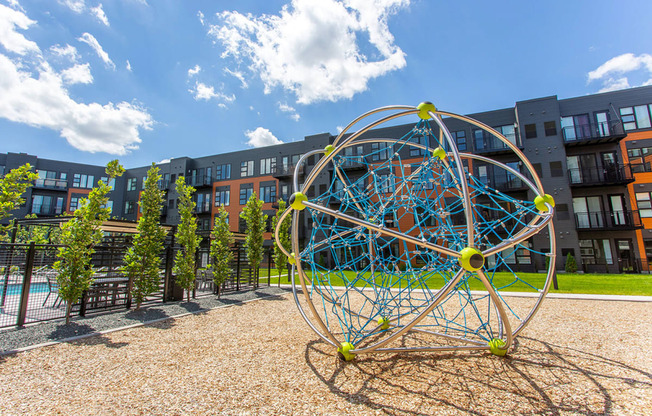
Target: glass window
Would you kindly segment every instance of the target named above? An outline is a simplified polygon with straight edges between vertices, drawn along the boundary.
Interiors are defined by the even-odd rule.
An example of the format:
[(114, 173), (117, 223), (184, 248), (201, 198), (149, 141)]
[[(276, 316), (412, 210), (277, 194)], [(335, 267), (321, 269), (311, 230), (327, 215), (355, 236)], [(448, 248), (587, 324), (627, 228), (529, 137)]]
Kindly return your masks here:
[(229, 206), (230, 202), (230, 189), (226, 189), (216, 190), (215, 199), (215, 206), (221, 206), (219, 205)]
[(536, 124), (528, 124), (524, 126), (525, 130), (525, 135), (527, 139), (535, 138), (537, 137)]
[(126, 201), (125, 204), (125, 214), (133, 214), (134, 212), (134, 201)]
[(276, 202), (276, 186), (274, 185), (270, 185), (268, 186), (261, 186), (260, 189), (260, 197), (263, 202), (268, 203)]
[(544, 128), (546, 137), (547, 136), (553, 136), (557, 134), (556, 127), (556, 122), (554, 121), (546, 121), (548, 122), (544, 122)]
[(269, 175), (275, 173), (276, 169), (276, 160), (275, 156), (270, 158), (264, 158), (260, 160), (260, 174), (263, 175)]
[(549, 162), (549, 166), (551, 174), (551, 177), (559, 177), (564, 176), (564, 174), (561, 161), (551, 161), (553, 162)]
[(633, 173), (652, 172), (652, 147), (646, 147), (644, 148), (628, 149), (627, 151), (631, 169)]
[(221, 180), (230, 179), (231, 177), (231, 165), (229, 164), (221, 164), (223, 165), (218, 165), (216, 168), (216, 178), (217, 180)]
[(245, 161), (241, 162), (241, 177), (246, 177), (253, 176), (254, 174), (254, 161), (252, 160), (250, 161)]
[(246, 204), (248, 200), (251, 196), (253, 191), (252, 187), (245, 188), (241, 187), (240, 189), (240, 193), (239, 200), (240, 205), (246, 205)]
[(71, 197), (70, 201), (69, 212), (73, 212), (77, 210), (78, 208), (79, 198), (77, 197)]
[(137, 179), (135, 178), (129, 178), (127, 182), (127, 191), (135, 191), (136, 189), (137, 183)]
[(641, 106), (629, 107), (624, 107), (620, 109), (621, 119), (625, 130), (632, 130), (646, 128), (651, 128), (650, 112), (650, 108), (652, 105), (639, 105)]
[(453, 137), (456, 142), (458, 150), (461, 151), (465, 151), (467, 150), (466, 137), (466, 131), (462, 130), (463, 131), (456, 131), (451, 133)]
[(371, 153), (372, 151), (371, 157), (372, 161), (377, 161), (389, 159), (390, 153), (393, 153), (392, 145), (388, 143), (372, 143), (371, 148)]
[[(411, 157), (421, 156), (425, 154), (425, 150), (419, 147), (410, 146), (410, 150), (409, 153)], [(428, 141), (426, 136), (417, 136), (412, 139), (412, 142), (416, 143), (419, 145), (423, 146), (428, 147)]]
[(638, 106), (634, 107), (635, 114), (637, 126), (639, 129), (651, 127), (649, 111), (648, 111), (648, 105)]
[(636, 192), (636, 199), (640, 217), (643, 218), (652, 218), (652, 199), (649, 192)]

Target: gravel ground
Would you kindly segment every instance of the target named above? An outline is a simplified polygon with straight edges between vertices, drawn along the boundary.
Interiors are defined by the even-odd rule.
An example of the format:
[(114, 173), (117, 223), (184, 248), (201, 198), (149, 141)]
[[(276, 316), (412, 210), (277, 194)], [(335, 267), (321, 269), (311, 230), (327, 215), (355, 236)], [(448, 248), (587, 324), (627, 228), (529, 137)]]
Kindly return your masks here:
[(189, 302), (158, 303), (152, 306), (144, 307), (137, 311), (133, 310), (120, 310), (102, 314), (94, 315), (89, 314), (87, 318), (75, 317), (67, 327), (62, 320), (57, 320), (30, 325), (17, 329), (13, 328), (0, 330), (0, 354), (33, 345), (63, 340), (73, 337), (88, 335), (121, 327), (149, 322), (183, 314), (207, 310), (221, 306), (230, 305), (266, 296), (287, 293), (288, 289), (284, 289), (273, 287), (262, 287), (258, 289), (225, 294), (219, 299), (212, 295), (193, 299)]
[(416, 353), (360, 356), (346, 364), (337, 359), (332, 347), (319, 340), (302, 320), (289, 294), (219, 309), (139, 327), (0, 357), (0, 415), (47, 414), (106, 415), (321, 414), (389, 414), (393, 415), (476, 414), (585, 414), (652, 415), (652, 311), (649, 303), (548, 299), (506, 358), (484, 353)]

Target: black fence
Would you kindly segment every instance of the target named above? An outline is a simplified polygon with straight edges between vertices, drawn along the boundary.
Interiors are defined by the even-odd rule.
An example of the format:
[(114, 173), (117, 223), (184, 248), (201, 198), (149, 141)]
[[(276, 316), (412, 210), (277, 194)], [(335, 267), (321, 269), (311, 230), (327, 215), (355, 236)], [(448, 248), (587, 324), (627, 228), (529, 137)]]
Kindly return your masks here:
[[(32, 244), (9, 244), (0, 244), (0, 327), (22, 326), (26, 324), (42, 321), (65, 318), (66, 305), (60, 297), (56, 271), (53, 267), (58, 249), (64, 246)], [(92, 261), (94, 272), (92, 285), (72, 306), (71, 314), (82, 316), (114, 309), (132, 308), (131, 288), (132, 283), (122, 270), (124, 256), (131, 243), (131, 237), (107, 238), (102, 245), (96, 246)], [(175, 282), (173, 271), (174, 255), (177, 249), (169, 239), (161, 256), (161, 270), (158, 291), (147, 298), (145, 305), (182, 299), (184, 292)], [(259, 268), (254, 269), (249, 265), (244, 248), (237, 245), (234, 249), (234, 260), (231, 266), (232, 272), (219, 289), (219, 293), (256, 288), (259, 283)], [(198, 269), (196, 274), (195, 287), (191, 297), (216, 294), (218, 290), (214, 283), (210, 271)], [(267, 258), (266, 267), (272, 259)]]

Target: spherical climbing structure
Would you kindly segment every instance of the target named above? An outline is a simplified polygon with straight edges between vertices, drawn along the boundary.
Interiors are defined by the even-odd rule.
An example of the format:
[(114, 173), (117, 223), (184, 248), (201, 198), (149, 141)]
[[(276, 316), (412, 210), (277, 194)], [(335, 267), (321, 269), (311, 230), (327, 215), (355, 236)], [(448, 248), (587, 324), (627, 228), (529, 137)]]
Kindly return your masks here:
[[(294, 192), (283, 218), (292, 215), (290, 262), (293, 266), (292, 282), (296, 303), (304, 319), (323, 340), (333, 345), (342, 359), (351, 360), (357, 355), (376, 352), (486, 350), (503, 356), (535, 314), (547, 292), (554, 272), (555, 236), (552, 223), (554, 200), (545, 193), (535, 170), (511, 138), (474, 119), (436, 109), (432, 103), (423, 103), (416, 107), (396, 106), (379, 108), (357, 118), (325, 149), (306, 153), (299, 161), (299, 167), (311, 156), (319, 156), (317, 163), (299, 184), (299, 168), (294, 172)], [(511, 161), (504, 163), (482, 155), (459, 151), (456, 139), (442, 121), (443, 116), (474, 127), (478, 139), (489, 140), (501, 149), (501, 160), (506, 160), (505, 153), (511, 153)], [(377, 130), (399, 119), (414, 120), (414, 127), (402, 137), (391, 137), (392, 128)], [(524, 273), (518, 268), (547, 257), (545, 274)], [(547, 238), (545, 249), (534, 250), (532, 240), (536, 234)], [(311, 232), (300, 241), (301, 226), (306, 220), (312, 223)], [(307, 191), (319, 177), (322, 187), (309, 198)], [(517, 298), (505, 294), (515, 292), (532, 292), (531, 297)], [(365, 125), (354, 132), (356, 125)], [(374, 137), (381, 130), (383, 137)]]

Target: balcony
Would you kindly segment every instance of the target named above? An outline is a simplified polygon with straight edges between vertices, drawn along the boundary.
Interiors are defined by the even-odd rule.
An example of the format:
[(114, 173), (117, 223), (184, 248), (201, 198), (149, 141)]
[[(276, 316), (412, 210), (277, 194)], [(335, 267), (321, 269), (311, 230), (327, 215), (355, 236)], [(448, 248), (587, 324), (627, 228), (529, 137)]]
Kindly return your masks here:
[(194, 212), (194, 213), (198, 214), (202, 214), (211, 213), (212, 207), (211, 203), (210, 201), (206, 201), (196, 205)]
[(505, 171), (501, 171), (498, 173), (494, 172), (494, 174), (490, 177), (481, 177), (479, 180), (490, 188), (497, 190), (501, 192), (506, 192), (523, 191), (529, 189), (526, 185), (522, 180), (511, 174)]
[[(478, 154), (489, 155), (508, 154), (513, 151), (501, 140), (496, 137), (485, 132), (482, 139), (476, 137), (475, 144), (475, 152)], [(517, 143), (516, 136), (514, 133), (514, 135), (506, 136), (508, 140), (512, 143)], [(516, 144), (518, 148), (522, 149), (522, 145)]]
[[(288, 166), (277, 165), (275, 170), (272, 174), (273, 177), (278, 179), (281, 178), (292, 177), (294, 173), (296, 165), (286, 165)], [(299, 175), (305, 175), (305, 164), (300, 168)]]
[(41, 188), (53, 190), (61, 190), (65, 191), (68, 187), (68, 184), (67, 180), (57, 179), (44, 178), (40, 178), (35, 180), (34, 185), (35, 188)]
[(593, 123), (562, 127), (562, 133), (566, 146), (589, 145), (608, 143), (616, 143), (626, 136), (621, 124), (618, 122), (601, 122), (599, 123)]
[[(367, 165), (364, 162), (360, 161), (342, 158), (335, 160), (335, 162), (339, 168), (346, 171), (365, 170), (367, 169)], [(333, 170), (332, 165), (330, 165), (329, 170)]]
[(206, 175), (202, 176), (191, 176), (188, 178), (191, 186), (196, 187), (194, 188), (201, 187), (212, 186), (212, 178), (209, 176), (204, 176)]
[(575, 213), (576, 226), (577, 230), (632, 230), (642, 228), (640, 216), (638, 211), (609, 211), (607, 212), (587, 212)]
[(162, 179), (157, 182), (159, 190), (168, 190), (169, 188), (170, 182), (171, 181)]
[(165, 216), (167, 215), (168, 207), (167, 205), (162, 205), (161, 207), (160, 214), (161, 216)]
[(63, 206), (58, 206), (54, 204), (33, 204), (30, 213), (39, 215), (44, 216), (52, 216), (61, 215), (63, 211)]
[(588, 186), (626, 185), (635, 181), (631, 170), (630, 165), (619, 166), (618, 164), (607, 168), (573, 168), (568, 170), (569, 180), (571, 187)]

